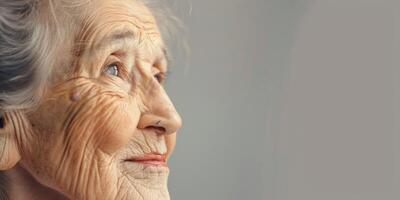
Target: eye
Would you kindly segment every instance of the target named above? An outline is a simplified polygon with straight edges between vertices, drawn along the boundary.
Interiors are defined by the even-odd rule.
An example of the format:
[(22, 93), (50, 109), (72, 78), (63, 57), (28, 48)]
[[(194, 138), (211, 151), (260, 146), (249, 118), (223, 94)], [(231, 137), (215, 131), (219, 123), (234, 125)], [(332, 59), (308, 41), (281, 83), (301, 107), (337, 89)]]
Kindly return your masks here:
[(166, 75), (163, 73), (162, 72), (155, 74), (154, 77), (159, 83), (163, 83), (166, 78)]
[(118, 76), (119, 74), (118, 64), (117, 63), (113, 63), (109, 65), (108, 65), (105, 70), (105, 74), (106, 73), (113, 76)]

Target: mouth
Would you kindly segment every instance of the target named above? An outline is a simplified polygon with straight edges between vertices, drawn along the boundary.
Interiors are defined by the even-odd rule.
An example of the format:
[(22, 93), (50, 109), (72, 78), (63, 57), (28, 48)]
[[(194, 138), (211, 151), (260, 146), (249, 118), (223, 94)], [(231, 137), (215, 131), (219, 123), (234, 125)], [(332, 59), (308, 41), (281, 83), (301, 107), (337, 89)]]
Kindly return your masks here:
[(124, 160), (126, 162), (132, 162), (144, 165), (151, 166), (157, 166), (168, 167), (166, 160), (167, 155), (166, 153), (162, 154), (161, 153), (151, 152), (153, 153), (149, 153), (140, 155), (136, 155)]

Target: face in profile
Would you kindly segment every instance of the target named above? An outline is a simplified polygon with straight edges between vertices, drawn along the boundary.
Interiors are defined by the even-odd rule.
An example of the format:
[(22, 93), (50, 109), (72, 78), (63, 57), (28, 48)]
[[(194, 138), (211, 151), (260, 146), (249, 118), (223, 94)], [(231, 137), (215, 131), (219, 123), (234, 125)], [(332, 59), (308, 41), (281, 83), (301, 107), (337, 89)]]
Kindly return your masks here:
[[(169, 199), (167, 180), (169, 171), (166, 162), (174, 147), (176, 134), (181, 125), (181, 119), (164, 89), (163, 84), (167, 70), (166, 48), (153, 14), (141, 1), (129, 0), (117, 0), (107, 1), (103, 0), (90, 2), (79, 6), (65, 18), (58, 18), (58, 28), (62, 30), (58, 37), (65, 39), (49, 46), (57, 45), (57, 52), (47, 56), (54, 56), (54, 62), (44, 91), (36, 105), (28, 109), (8, 110), (4, 111), (4, 126), (0, 133), (0, 146), (4, 147), (0, 155), (0, 168), (7, 176), (7, 171), (25, 172), (23, 177), (30, 177), (35, 181), (29, 181), (33, 188), (44, 187), (70, 199), (135, 199), (152, 200)], [(38, 16), (38, 21), (46, 25), (46, 18)], [(64, 30), (62, 24), (74, 23)], [(10, 191), (18, 191), (18, 187), (14, 186)], [(8, 185), (14, 185), (10, 178)], [(48, 8), (44, 4), (42, 10)]]

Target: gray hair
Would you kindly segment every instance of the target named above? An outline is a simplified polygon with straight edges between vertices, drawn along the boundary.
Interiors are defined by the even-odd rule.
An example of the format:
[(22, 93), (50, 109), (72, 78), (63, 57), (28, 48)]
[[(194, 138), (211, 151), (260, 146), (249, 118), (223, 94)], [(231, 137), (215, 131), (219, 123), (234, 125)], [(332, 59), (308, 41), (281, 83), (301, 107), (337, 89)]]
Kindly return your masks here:
[(33, 4), (27, 1), (20, 1), (1, 1), (0, 4), (0, 107), (5, 110), (11, 107), (23, 107), (25, 106), (34, 99), (34, 81), (35, 83), (34, 76), (35, 72), (34, 68), (35, 58), (32, 52), (34, 52), (31, 45), (33, 33), (33, 28), (30, 16), (33, 6)]
[(61, 34), (56, 34), (56, 27), (51, 25), (55, 22), (50, 18), (43, 20), (44, 16), (39, 14), (46, 3), (45, 1), (31, 0), (8, 0), (0, 2), (0, 110), (5, 111), (13, 109), (19, 109), (30, 108), (38, 101), (45, 89), (45, 85), (51, 72), (51, 68), (54, 64), (58, 39)]

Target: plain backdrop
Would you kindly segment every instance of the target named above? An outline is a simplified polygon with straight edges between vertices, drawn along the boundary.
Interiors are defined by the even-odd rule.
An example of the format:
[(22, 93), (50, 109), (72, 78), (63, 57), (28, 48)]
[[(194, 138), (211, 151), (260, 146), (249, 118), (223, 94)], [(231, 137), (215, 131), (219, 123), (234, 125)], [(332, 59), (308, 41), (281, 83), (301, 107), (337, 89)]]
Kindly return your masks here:
[(191, 49), (191, 58), (186, 64), (177, 62), (172, 68), (166, 88), (183, 119), (183, 128), (179, 131), (176, 149), (170, 161), (171, 170), (169, 184), (172, 200), (400, 200), (400, 1), (396, 0), (195, 0), (180, 0), (171, 5), (181, 13), (188, 30), (188, 39)]

